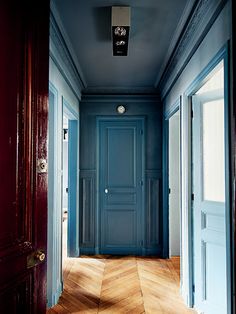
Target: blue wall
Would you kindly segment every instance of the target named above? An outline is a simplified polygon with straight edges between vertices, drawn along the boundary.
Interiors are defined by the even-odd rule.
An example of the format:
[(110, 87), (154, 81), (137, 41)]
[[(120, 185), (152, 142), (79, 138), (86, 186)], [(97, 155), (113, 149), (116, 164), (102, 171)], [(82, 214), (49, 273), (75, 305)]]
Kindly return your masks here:
[(162, 111), (160, 101), (158, 96), (90, 96), (83, 96), (80, 106), (80, 204), (80, 253), (92, 254), (96, 253), (96, 249), (95, 245), (96, 241), (96, 209), (97, 204), (96, 181), (98, 171), (97, 167), (96, 138), (97, 138), (96, 119), (99, 116), (117, 116), (116, 107), (120, 104), (124, 104), (127, 109), (125, 116), (145, 116), (146, 131), (145, 164), (145, 203), (146, 229), (144, 243), (144, 251), (146, 255), (151, 254), (162, 255), (162, 244), (163, 240), (162, 231), (162, 201), (161, 197), (162, 179)]
[[(206, 67), (223, 46), (228, 44), (231, 39), (231, 2), (222, 0), (214, 0), (210, 1), (196, 1), (196, 7), (179, 43), (176, 47), (165, 73), (159, 85), (163, 107), (164, 118), (167, 118), (175, 109), (177, 102), (181, 98), (180, 108), (181, 116), (181, 187), (182, 191), (181, 198), (181, 223), (182, 227), (181, 232), (181, 274), (181, 289), (184, 299), (187, 304), (192, 305), (192, 249), (191, 226), (191, 163), (191, 106), (186, 91), (192, 83)], [(167, 144), (168, 138), (165, 135), (164, 144), (165, 148)], [(166, 187), (164, 197), (166, 196)]]

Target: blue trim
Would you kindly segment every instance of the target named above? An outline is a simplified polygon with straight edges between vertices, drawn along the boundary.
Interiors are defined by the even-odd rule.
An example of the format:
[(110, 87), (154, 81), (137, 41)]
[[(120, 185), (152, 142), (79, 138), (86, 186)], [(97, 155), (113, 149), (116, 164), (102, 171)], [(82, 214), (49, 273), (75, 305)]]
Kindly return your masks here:
[[(231, 219), (232, 215), (230, 207), (230, 177), (229, 134), (230, 115), (229, 114), (229, 43), (228, 41), (219, 51), (208, 64), (203, 70), (194, 80), (185, 91), (184, 96), (187, 100), (197, 92), (214, 74), (216, 72), (221, 61), (224, 61), (224, 92), (225, 114), (225, 153), (226, 185), (226, 244), (227, 266), (227, 310), (228, 314), (230, 314), (233, 307), (232, 294), (232, 276), (231, 272), (233, 261), (232, 262), (233, 255), (231, 249), (232, 244), (231, 223)], [(189, 212), (189, 222), (191, 227), (189, 229), (189, 239), (192, 239), (192, 241), (189, 241), (189, 272), (190, 276), (189, 280), (190, 284), (189, 289), (189, 293), (190, 305), (193, 306), (194, 297), (193, 290), (194, 275), (193, 266), (194, 268), (193, 257), (193, 219), (192, 206)], [(189, 126), (192, 130), (191, 124), (191, 118), (189, 121)], [(192, 161), (192, 151), (190, 158)], [(188, 144), (192, 147), (192, 143)]]
[(73, 87), (70, 81), (66, 76), (64, 71), (63, 70), (63, 69), (60, 64), (55, 57), (51, 51), (50, 50), (49, 55), (52, 61), (53, 62), (60, 73), (65, 81), (68, 85), (74, 95), (79, 102), (81, 99), (81, 92), (78, 97), (78, 94)]
[(62, 96), (63, 109), (63, 113), (67, 116), (68, 119), (73, 120), (78, 120), (79, 118), (79, 113), (74, 110), (74, 109), (68, 101)]
[[(100, 255), (101, 251), (100, 226), (101, 225), (100, 216), (100, 201), (101, 203), (99, 192), (98, 194), (100, 182), (99, 172), (100, 162), (100, 150), (99, 152), (100, 133), (99, 131), (100, 123), (104, 121), (141, 121), (143, 130), (142, 153), (142, 177), (143, 185), (142, 192), (143, 190), (142, 196), (143, 194), (141, 205), (142, 206), (141, 211), (141, 216), (143, 219), (143, 223), (141, 229), (141, 236), (143, 240), (143, 243), (146, 243), (145, 226), (145, 210), (144, 212), (145, 204), (145, 192), (146, 188), (145, 179), (145, 148), (146, 144), (145, 135), (146, 134), (145, 127), (145, 116), (120, 116), (122, 117), (116, 116), (97, 116), (96, 119), (97, 138), (96, 139), (97, 144), (96, 146), (97, 162), (96, 166), (97, 170), (97, 184), (96, 186), (97, 190), (97, 194), (95, 216), (95, 231), (96, 229), (95, 238), (95, 248), (96, 246), (95, 253)], [(122, 250), (123, 253), (119, 253), (120, 251), (115, 249), (114, 254), (124, 254), (126, 248), (124, 248), (124, 251)], [(106, 254), (104, 250), (103, 250), (102, 254)], [(143, 252), (143, 247), (141, 251)], [(126, 253), (130, 253), (130, 251)], [(138, 252), (134, 252), (134, 254)]]
[[(145, 254), (142, 255), (144, 256), (161, 256), (163, 254), (162, 249), (161, 247), (157, 247), (155, 248), (144, 248)], [(165, 258), (164, 256), (161, 257)]]
[(97, 249), (93, 247), (89, 248), (91, 247), (80, 247), (80, 254), (83, 255), (95, 255), (100, 253), (98, 252), (97, 254), (98, 247)]
[(173, 115), (179, 110), (181, 101), (181, 97), (177, 99), (171, 107), (170, 105), (170, 108), (165, 111), (164, 112), (164, 118), (165, 120), (169, 120), (172, 115)]
[[(69, 52), (68, 44), (65, 39), (61, 31), (61, 26), (53, 11), (53, 6), (51, 6), (50, 15), (50, 39), (54, 44), (57, 48), (58, 46), (57, 52), (64, 61), (67, 66), (69, 73), (73, 74), (74, 77), (77, 84), (79, 83), (81, 89), (86, 87), (87, 85), (81, 71), (81, 68), (78, 64), (78, 60), (77, 62), (78, 67), (79, 66), (80, 72), (79, 72), (77, 67), (73, 59), (70, 50)], [(63, 76), (65, 75), (64, 73)]]
[(184, 94), (187, 96), (191, 96), (197, 92), (214, 74), (217, 70), (217, 66), (221, 61), (226, 59), (228, 54), (228, 44), (225, 44), (219, 51), (208, 64), (193, 81), (186, 90)]
[(68, 256), (73, 257), (79, 256), (79, 206), (78, 208), (79, 201), (78, 182), (79, 170), (79, 165), (78, 161), (79, 155), (78, 146), (79, 148), (78, 125), (78, 121), (79, 115), (70, 104), (70, 103), (66, 101), (64, 97), (62, 97), (63, 113), (69, 120), (68, 133), (68, 243)]

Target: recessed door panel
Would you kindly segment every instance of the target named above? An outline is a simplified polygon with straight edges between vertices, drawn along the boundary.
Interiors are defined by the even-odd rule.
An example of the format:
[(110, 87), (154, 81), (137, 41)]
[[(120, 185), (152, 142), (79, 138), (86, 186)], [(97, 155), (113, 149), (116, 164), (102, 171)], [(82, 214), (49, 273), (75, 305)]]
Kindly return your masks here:
[(100, 226), (100, 235), (101, 253), (112, 254), (112, 253), (121, 254), (138, 254), (141, 252), (142, 230), (142, 223), (141, 219), (142, 211), (143, 189), (142, 161), (143, 157), (143, 121), (131, 119), (113, 119), (106, 121), (100, 121), (99, 128), (99, 172)]
[(118, 210), (114, 210), (112, 211), (108, 210), (105, 215), (105, 219), (107, 227), (107, 231), (105, 241), (107, 247), (111, 246), (112, 247), (116, 246), (129, 247), (136, 247), (136, 212), (134, 211), (123, 210), (122, 212)]
[[(107, 149), (108, 153), (107, 158), (107, 186), (112, 187), (134, 187), (135, 183), (135, 179), (136, 159), (134, 158), (135, 152), (135, 128), (111, 128), (113, 127), (107, 129)], [(120, 169), (120, 171), (117, 170)]]

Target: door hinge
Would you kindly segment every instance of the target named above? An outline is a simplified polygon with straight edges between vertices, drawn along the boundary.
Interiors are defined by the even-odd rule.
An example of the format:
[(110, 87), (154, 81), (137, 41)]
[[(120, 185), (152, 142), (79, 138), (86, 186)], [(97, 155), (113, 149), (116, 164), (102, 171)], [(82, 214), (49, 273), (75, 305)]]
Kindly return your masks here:
[(140, 135), (143, 135), (143, 130), (141, 129), (140, 131)]
[(141, 186), (143, 186), (143, 180), (141, 180), (140, 183)]
[(192, 193), (191, 196), (191, 200), (194, 201), (194, 193)]
[(169, 187), (169, 194), (171, 194), (171, 189)]
[(193, 120), (194, 115), (193, 108), (191, 111), (191, 117)]

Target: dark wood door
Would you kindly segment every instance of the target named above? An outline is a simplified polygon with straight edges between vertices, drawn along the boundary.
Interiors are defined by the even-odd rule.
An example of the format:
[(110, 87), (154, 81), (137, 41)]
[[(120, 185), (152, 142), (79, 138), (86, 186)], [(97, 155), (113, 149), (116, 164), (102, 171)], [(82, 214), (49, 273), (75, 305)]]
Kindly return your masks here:
[[(0, 247), (0, 313), (38, 313), (46, 313), (46, 259), (47, 227), (47, 174), (44, 162), (47, 158), (47, 122), (48, 100), (49, 18), (49, 1), (44, 0), (38, 1), (19, 1), (9, 0), (0, 2), (0, 36), (1, 40), (0, 59), (0, 100), (1, 104), (0, 121)], [(40, 171), (38, 165), (39, 159), (43, 163)]]

